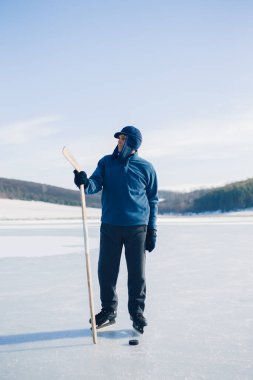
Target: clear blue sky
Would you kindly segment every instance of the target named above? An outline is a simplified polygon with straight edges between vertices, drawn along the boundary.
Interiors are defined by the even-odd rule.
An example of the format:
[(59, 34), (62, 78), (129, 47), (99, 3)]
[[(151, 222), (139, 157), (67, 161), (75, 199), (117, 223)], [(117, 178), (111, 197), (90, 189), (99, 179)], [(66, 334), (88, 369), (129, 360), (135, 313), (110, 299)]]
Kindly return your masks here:
[(90, 176), (101, 156), (112, 152), (116, 144), (113, 134), (126, 125), (134, 125), (142, 131), (144, 142), (138, 154), (154, 164), (158, 174), (160, 189), (188, 189), (194, 187), (216, 185), (253, 177), (253, 2), (249, 0), (192, 1), (188, 0), (124, 1), (87, 1), (83, 0), (63, 1), (13, 1), (1, 0), (0, 8), (0, 176), (28, 180), (71, 188), (73, 184), (71, 169), (61, 154), (62, 146), (67, 145)]

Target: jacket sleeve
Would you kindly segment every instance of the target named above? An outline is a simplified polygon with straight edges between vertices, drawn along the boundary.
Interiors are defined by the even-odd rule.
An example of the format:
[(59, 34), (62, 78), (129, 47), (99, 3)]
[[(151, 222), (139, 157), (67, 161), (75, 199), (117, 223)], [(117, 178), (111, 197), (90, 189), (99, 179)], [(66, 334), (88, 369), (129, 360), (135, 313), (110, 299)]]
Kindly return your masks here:
[(158, 209), (158, 189), (157, 176), (155, 171), (153, 167), (150, 176), (149, 183), (146, 190), (148, 200), (150, 208), (150, 213), (148, 225), (148, 228), (157, 229), (156, 221), (157, 217)]
[(88, 194), (93, 194), (98, 192), (102, 189), (103, 185), (104, 171), (104, 159), (102, 158), (98, 163), (97, 167), (93, 173), (89, 178), (89, 182), (87, 188), (86, 186), (85, 193)]

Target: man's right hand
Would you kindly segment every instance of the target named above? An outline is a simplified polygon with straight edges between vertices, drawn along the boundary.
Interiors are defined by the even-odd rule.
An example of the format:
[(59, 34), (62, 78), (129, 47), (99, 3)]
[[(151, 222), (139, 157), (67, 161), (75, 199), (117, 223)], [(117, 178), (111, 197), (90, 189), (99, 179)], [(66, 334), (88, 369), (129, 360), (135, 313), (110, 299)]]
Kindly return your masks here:
[(87, 176), (87, 174), (83, 171), (78, 172), (77, 170), (74, 170), (75, 177), (74, 178), (74, 182), (77, 187), (80, 188), (81, 184), (82, 186), (83, 184), (85, 189), (88, 185), (88, 181), (89, 183)]
[(146, 239), (145, 244), (145, 250), (146, 250), (150, 252), (154, 250), (156, 243), (157, 234), (157, 230), (156, 229), (148, 228), (147, 231)]

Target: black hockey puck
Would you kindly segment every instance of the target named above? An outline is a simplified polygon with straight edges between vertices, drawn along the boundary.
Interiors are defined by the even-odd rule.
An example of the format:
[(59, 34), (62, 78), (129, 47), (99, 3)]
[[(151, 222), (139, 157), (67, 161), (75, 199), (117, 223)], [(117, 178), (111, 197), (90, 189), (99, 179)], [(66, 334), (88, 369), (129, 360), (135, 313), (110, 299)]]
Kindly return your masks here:
[(139, 340), (137, 339), (132, 339), (130, 340), (129, 341), (129, 345), (138, 345), (139, 344)]

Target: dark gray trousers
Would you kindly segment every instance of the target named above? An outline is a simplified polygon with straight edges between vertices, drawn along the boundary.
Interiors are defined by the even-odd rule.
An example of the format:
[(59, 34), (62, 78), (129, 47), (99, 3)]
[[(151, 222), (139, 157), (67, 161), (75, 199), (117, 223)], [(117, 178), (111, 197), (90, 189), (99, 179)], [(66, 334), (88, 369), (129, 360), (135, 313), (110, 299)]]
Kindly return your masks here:
[(117, 310), (118, 298), (116, 291), (117, 278), (119, 273), (121, 254), (124, 245), (128, 274), (128, 309), (130, 314), (138, 312), (143, 312), (145, 307), (146, 290), (145, 269), (145, 244), (147, 225), (137, 226), (118, 226), (102, 223), (100, 230), (100, 249), (98, 267), (98, 275), (100, 287), (100, 295), (102, 307)]

